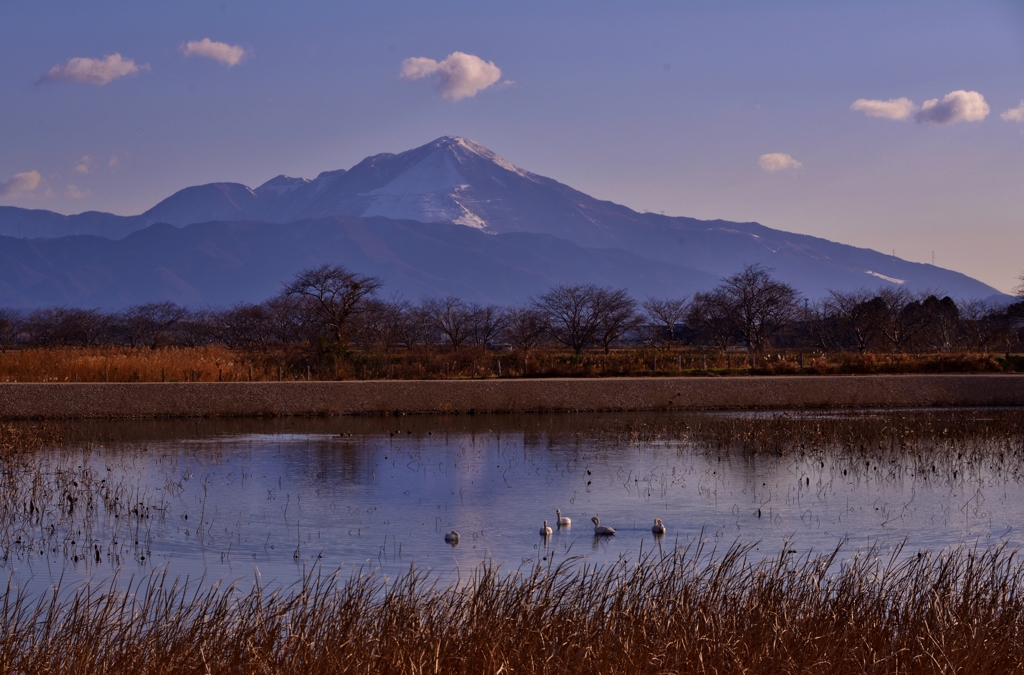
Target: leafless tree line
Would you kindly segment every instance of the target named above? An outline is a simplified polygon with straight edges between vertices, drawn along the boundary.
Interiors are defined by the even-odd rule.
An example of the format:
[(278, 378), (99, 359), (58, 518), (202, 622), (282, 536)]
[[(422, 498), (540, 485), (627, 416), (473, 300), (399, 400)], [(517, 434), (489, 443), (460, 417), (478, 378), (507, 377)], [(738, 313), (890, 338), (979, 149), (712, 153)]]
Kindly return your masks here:
[(793, 288), (773, 278), (770, 270), (754, 264), (723, 280), (718, 287), (691, 297), (637, 300), (625, 290), (586, 285), (560, 285), (514, 306), (483, 305), (452, 297), (412, 300), (380, 297), (383, 281), (336, 266), (325, 265), (299, 273), (279, 294), (261, 303), (242, 303), (223, 309), (189, 309), (170, 302), (139, 304), (118, 312), (55, 306), (24, 313), (0, 309), (0, 350), (15, 346), (91, 346), (105, 344), (155, 348), (168, 345), (193, 346), (216, 343), (255, 352), (266, 352), (284, 345), (303, 345), (321, 361), (335, 359), (350, 350), (390, 352), (430, 347), (457, 350), (473, 345), (528, 350), (543, 346), (564, 348), (578, 355), (589, 349), (608, 351), (619, 344), (725, 350), (739, 347), (756, 354), (775, 347), (857, 352), (1004, 351), (1019, 348), (1024, 340), (1024, 301), (996, 306), (973, 300), (957, 302), (933, 293), (914, 293), (900, 287), (831, 293), (816, 301), (801, 298)]

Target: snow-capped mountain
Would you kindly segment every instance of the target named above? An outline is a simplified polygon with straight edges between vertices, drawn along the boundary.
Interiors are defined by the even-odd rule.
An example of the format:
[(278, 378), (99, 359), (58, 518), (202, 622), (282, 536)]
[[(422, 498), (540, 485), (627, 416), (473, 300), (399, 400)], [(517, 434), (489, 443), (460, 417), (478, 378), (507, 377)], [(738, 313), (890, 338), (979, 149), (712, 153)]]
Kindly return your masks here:
[[(180, 227), (212, 221), (284, 224), (323, 218), (373, 218), (457, 225), (482, 235), (541, 234), (590, 250), (618, 251), (620, 263), (656, 265), (666, 275), (671, 269), (688, 270), (686, 285), (673, 285), (673, 292), (694, 292), (714, 279), (734, 273), (747, 264), (760, 263), (775, 270), (775, 275), (814, 298), (829, 290), (896, 284), (919, 290), (927, 289), (960, 297), (991, 297), (999, 291), (963, 274), (809, 236), (788, 233), (757, 224), (699, 220), (637, 212), (611, 202), (599, 200), (549, 178), (525, 171), (471, 140), (448, 135), (411, 151), (368, 157), (350, 169), (324, 172), (313, 179), (278, 176), (253, 189), (237, 183), (217, 183), (185, 188), (138, 216), (124, 217), (92, 212), (71, 216), (0, 206), (0, 236), (27, 238), (90, 234), (116, 240), (160, 222)], [(448, 272), (453, 285), (461, 285), (459, 263), (455, 261)], [(548, 278), (572, 281), (556, 270), (537, 270)], [(406, 263), (415, 265), (415, 254)]]

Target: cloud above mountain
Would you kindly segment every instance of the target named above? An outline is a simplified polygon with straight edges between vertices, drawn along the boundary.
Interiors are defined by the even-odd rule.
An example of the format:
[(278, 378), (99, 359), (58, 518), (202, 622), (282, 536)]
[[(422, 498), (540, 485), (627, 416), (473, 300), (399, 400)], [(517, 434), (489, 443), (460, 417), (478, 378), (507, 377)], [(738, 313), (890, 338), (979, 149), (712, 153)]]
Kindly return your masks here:
[(1022, 100), (1018, 106), (1007, 110), (1000, 115), (1000, 118), (1005, 121), (1022, 123), (1020, 122), (1024, 122), (1024, 100)]
[(761, 155), (758, 161), (759, 166), (764, 170), (770, 172), (775, 172), (788, 169), (794, 169), (801, 168), (802, 164), (790, 155), (785, 153), (770, 153)]
[(984, 120), (991, 111), (983, 95), (975, 91), (956, 90), (948, 94), (942, 99), (929, 99), (922, 104), (921, 109), (914, 113), (914, 118), (916, 122), (940, 125), (952, 124), (963, 121), (967, 122), (980, 121)]
[(28, 192), (35, 190), (39, 185), (42, 177), (38, 171), (33, 170), (16, 174), (7, 181), (0, 183), (0, 198), (16, 197)]
[(198, 41), (189, 41), (181, 46), (181, 51), (186, 57), (197, 56), (217, 61), (231, 67), (241, 62), (247, 55), (246, 50), (240, 46), (221, 42), (211, 41), (208, 37)]
[(122, 57), (118, 52), (99, 59), (84, 57), (70, 58), (66, 64), (55, 66), (45, 74), (39, 78), (38, 83), (62, 81), (90, 84), (102, 86), (122, 77), (137, 74), (140, 70), (150, 70), (149, 64), (136, 64), (134, 60)]
[(500, 80), (502, 72), (493, 62), (487, 62), (477, 56), (460, 52), (454, 52), (441, 61), (423, 57), (414, 57), (405, 59), (402, 64), (399, 79), (413, 81), (424, 79), (432, 79), (436, 90), (444, 98), (455, 101), (474, 96), (481, 91), (495, 84)]
[(899, 120), (907, 120), (914, 111), (914, 104), (910, 99), (902, 97), (897, 99), (893, 99), (886, 101), (880, 100), (858, 99), (851, 106), (851, 110), (861, 112), (868, 116)]
[(912, 119), (916, 122), (935, 125), (946, 125), (962, 122), (975, 122), (984, 120), (991, 110), (983, 95), (976, 91), (957, 90), (949, 93), (944, 97), (927, 100), (918, 108), (911, 100), (905, 97), (890, 100), (858, 99), (851, 106), (851, 110), (859, 112), (871, 117), (878, 117), (901, 121)]

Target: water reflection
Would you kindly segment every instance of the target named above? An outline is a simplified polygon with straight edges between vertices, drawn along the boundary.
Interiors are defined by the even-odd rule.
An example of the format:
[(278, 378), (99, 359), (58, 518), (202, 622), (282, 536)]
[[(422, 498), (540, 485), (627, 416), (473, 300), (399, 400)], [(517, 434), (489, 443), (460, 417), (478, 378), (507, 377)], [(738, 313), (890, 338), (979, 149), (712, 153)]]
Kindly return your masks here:
[[(172, 576), (292, 582), (312, 566), (375, 569), (398, 575), (413, 565), (454, 578), (490, 558), (509, 569), (579, 555), (594, 563), (614, 562), (652, 546), (684, 546), (700, 537), (724, 548), (738, 539), (754, 544), (754, 554), (831, 549), (843, 541), (847, 550), (905, 545), (906, 556), (965, 542), (1021, 544), (1023, 435), (1016, 409), (901, 413), (552, 415), (78, 424), (64, 427), (62, 447), (6, 460), (0, 564), (18, 586), (39, 591), (56, 582), (136, 574), (166, 565)], [(595, 534), (590, 518), (615, 529), (614, 537)], [(557, 524), (548, 537), (537, 534), (544, 520)], [(666, 535), (651, 532), (655, 517), (665, 521)], [(458, 542), (445, 540), (455, 530)]]

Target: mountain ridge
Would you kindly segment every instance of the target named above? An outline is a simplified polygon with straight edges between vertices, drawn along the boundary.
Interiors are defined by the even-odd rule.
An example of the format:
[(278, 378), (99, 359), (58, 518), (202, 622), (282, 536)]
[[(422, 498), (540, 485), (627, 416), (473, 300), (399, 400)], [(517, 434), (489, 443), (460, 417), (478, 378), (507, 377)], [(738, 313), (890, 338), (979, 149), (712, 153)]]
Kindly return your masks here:
[(1000, 295), (996, 289), (955, 271), (901, 260), (876, 251), (839, 244), (820, 237), (784, 232), (753, 222), (743, 223), (641, 213), (612, 202), (597, 199), (555, 180), (521, 169), (478, 143), (460, 137), (446, 136), (405, 152), (372, 155), (348, 169), (321, 172), (314, 180), (278, 175), (253, 189), (238, 183), (213, 183), (182, 189), (138, 216), (115, 216), (94, 211), (72, 216), (0, 207), (0, 234), (25, 237), (26, 232), (50, 238), (64, 234), (94, 234), (116, 240), (160, 222), (180, 227), (208, 221), (257, 221), (282, 224), (329, 217), (386, 218), (391, 220), (455, 224), (490, 235), (524, 233), (546, 234), (590, 250), (614, 250), (628, 253), (648, 262), (699, 270), (716, 277), (724, 277), (753, 262), (775, 269), (778, 277), (813, 298), (828, 291), (893, 284), (916, 290), (932, 290), (960, 297), (987, 297)]

